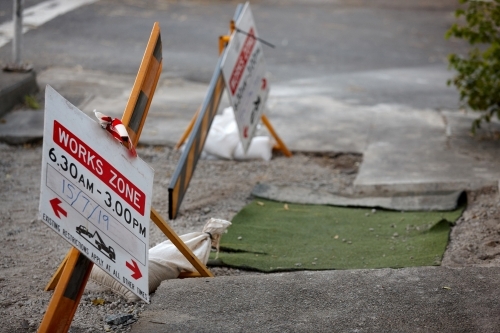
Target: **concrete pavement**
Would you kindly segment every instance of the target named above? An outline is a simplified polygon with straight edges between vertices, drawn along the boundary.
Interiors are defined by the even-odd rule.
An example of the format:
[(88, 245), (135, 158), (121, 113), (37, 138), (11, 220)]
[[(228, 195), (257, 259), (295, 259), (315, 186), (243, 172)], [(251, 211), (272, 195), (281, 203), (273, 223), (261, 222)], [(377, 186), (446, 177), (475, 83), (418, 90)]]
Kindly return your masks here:
[(25, 96), (28, 95), (34, 94), (39, 90), (36, 81), (36, 73), (34, 72), (23, 73), (5, 72), (0, 72), (0, 116), (5, 114), (18, 104), (23, 102)]
[(153, 332), (455, 332), (498, 332), (500, 321), (498, 310), (500, 303), (500, 268), (474, 268), (452, 269), (440, 267), (421, 267), (417, 268), (340, 271), (325, 271), (220, 277), (213, 279), (202, 278), (164, 281), (152, 298), (152, 303), (132, 327), (132, 333)]

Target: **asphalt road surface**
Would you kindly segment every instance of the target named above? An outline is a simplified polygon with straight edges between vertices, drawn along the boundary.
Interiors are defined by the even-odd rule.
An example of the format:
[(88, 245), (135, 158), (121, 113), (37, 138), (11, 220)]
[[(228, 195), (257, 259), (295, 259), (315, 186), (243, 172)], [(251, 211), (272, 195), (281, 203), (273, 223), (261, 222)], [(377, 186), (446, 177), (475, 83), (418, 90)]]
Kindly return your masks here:
[[(252, 9), (260, 36), (277, 46), (273, 49), (267, 46), (264, 50), (272, 83), (313, 91), (353, 104), (373, 105), (382, 103), (403, 104), (418, 108), (453, 109), (458, 108), (458, 96), (455, 90), (446, 86), (446, 80), (453, 75), (447, 69), (446, 57), (449, 53), (467, 50), (461, 41), (444, 40), (444, 33), (455, 20), (453, 12), (458, 6), (454, 0), (429, 1), (397, 1), (393, 0), (361, 1), (348, 0), (328, 1), (263, 1), (252, 1)], [(238, 1), (181, 1), (100, 0), (57, 17), (37, 28), (26, 33), (24, 37), (23, 59), (32, 63), (39, 72), (51, 67), (81, 67), (87, 70), (96, 70), (116, 74), (136, 74), (153, 22), (160, 22), (162, 34), (164, 62), (163, 76), (180, 78), (197, 82), (208, 83), (218, 58), (218, 36), (227, 33), (229, 24), (237, 5)], [(7, 62), (11, 56), (11, 43), (0, 48), (0, 60)], [(10, 17), (11, 11), (4, 1), (0, 7), (0, 23)], [(26, 1), (26, 8), (41, 1)]]

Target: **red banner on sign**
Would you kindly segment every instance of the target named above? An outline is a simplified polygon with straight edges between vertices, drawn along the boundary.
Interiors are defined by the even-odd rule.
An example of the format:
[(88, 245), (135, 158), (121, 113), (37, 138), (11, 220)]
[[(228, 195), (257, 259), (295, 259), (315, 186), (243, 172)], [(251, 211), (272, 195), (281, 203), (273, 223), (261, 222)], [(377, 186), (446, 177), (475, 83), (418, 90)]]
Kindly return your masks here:
[(145, 212), (145, 204), (146, 196), (141, 190), (126, 178), (108, 162), (99, 155), (91, 148), (80, 139), (54, 119), (54, 124), (53, 139), (55, 143), (79, 162), (102, 181), (124, 200), (143, 216)]
[(234, 95), (242, 77), (246, 67), (246, 65), (249, 59), (256, 41), (254, 34), (254, 30), (255, 29), (251, 28), (246, 38), (240, 54), (238, 58), (235, 66), (231, 75), (229, 83), (230, 85), (231, 94)]

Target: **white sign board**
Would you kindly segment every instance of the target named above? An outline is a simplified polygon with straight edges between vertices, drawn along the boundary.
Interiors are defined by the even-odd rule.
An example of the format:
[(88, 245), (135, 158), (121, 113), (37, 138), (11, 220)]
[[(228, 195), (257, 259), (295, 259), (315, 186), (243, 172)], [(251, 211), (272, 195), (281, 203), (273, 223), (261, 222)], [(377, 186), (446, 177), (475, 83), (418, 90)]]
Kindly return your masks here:
[(149, 303), (148, 270), (149, 226), (154, 171), (142, 159), (130, 157), (128, 150), (124, 147), (96, 122), (68, 102), (51, 87), (47, 85), (46, 92), (40, 204), (39, 212), (41, 220), (98, 266), (131, 291)]
[(262, 45), (257, 38), (258, 36), (248, 1), (244, 6), (240, 15), (235, 25), (237, 29), (234, 33), (226, 49), (225, 56), (222, 63), (222, 72), (229, 96), (230, 101), (235, 113), (235, 118), (238, 125), (240, 137), (243, 147), (246, 153), (262, 114), (267, 98), (269, 91), (269, 85), (265, 76), (266, 70), (266, 66), (263, 54)]

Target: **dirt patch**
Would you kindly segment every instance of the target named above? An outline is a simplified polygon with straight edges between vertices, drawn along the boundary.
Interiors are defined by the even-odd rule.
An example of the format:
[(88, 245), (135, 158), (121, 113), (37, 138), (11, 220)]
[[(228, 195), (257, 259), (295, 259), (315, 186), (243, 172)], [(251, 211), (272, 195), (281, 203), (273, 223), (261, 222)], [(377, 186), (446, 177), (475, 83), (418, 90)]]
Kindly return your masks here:
[[(42, 291), (70, 247), (68, 243), (54, 233), (37, 218), (40, 184), (42, 149), (40, 144), (20, 146), (11, 146), (0, 144), (0, 241), (0, 315), (3, 319), (0, 332), (32, 332), (36, 330), (44, 314), (52, 293)], [(291, 158), (276, 155), (270, 162), (260, 161), (237, 162), (231, 161), (200, 161), (176, 220), (169, 222), (178, 234), (201, 230), (207, 219), (213, 217), (231, 220), (234, 215), (251, 200), (250, 193), (254, 185), (260, 182), (279, 184), (293, 184), (324, 189), (339, 193), (350, 192), (362, 156), (354, 154), (298, 154)], [(500, 262), (500, 204), (496, 189), (491, 188), (469, 193), (469, 206), (452, 231), (450, 244), (443, 260), (443, 266), (498, 266)], [(130, 326), (105, 326), (104, 318), (109, 314), (130, 313), (138, 317), (146, 305), (142, 303), (128, 304), (115, 295), (89, 283), (73, 321), (71, 332), (92, 332), (106, 330), (127, 331)], [(155, 169), (153, 205), (164, 218), (168, 217), (168, 186), (180, 154), (167, 147), (139, 147), (138, 154)], [(166, 239), (155, 225), (151, 224), (150, 247)], [(212, 271), (217, 275), (255, 274), (257, 273), (215, 267)], [(94, 305), (96, 299), (105, 300), (103, 305)]]
[(468, 193), (468, 206), (466, 210), (456, 223), (452, 230), (450, 237), (451, 240), (446, 251), (442, 261), (442, 265), (451, 267), (472, 266), (484, 266), (482, 267), (500, 266), (500, 199), (497, 188), (490, 187)]

